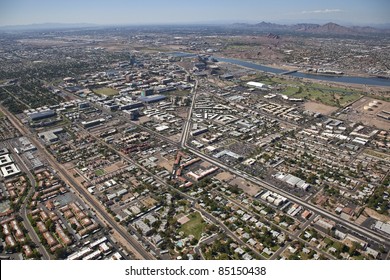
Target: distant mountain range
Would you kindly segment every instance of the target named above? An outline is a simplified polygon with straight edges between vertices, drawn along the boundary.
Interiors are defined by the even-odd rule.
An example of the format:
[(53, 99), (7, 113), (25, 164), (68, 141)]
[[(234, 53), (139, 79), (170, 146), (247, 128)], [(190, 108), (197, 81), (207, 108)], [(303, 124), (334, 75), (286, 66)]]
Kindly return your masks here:
[(40, 24), (18, 25), (12, 25), (0, 26), (0, 30), (7, 31), (24, 31), (43, 30), (49, 30), (62, 29), (83, 28), (95, 27), (99, 25), (87, 23), (42, 23)]
[(390, 34), (390, 29), (383, 29), (375, 28), (367, 26), (365, 27), (355, 26), (351, 27), (347, 27), (334, 23), (330, 22), (323, 25), (318, 24), (306, 23), (302, 23), (290, 25), (277, 24), (264, 21), (256, 24), (238, 23), (234, 23), (233, 26), (243, 28), (250, 28), (259, 30), (264, 31), (284, 31), (297, 32), (319, 34), (328, 34), (351, 35), (355, 35), (373, 33), (382, 33)]
[[(390, 25), (385, 25), (381, 28), (377, 27), (376, 28), (367, 26), (363, 27), (359, 26), (347, 27), (331, 22), (322, 25), (318, 24), (310, 23), (286, 24), (279, 24), (261, 21), (263, 22), (253, 24), (249, 23), (236, 23), (230, 24), (226, 23), (216, 24), (211, 24), (211, 26), (222, 26), (234, 29), (237, 28), (241, 28), (251, 30), (262, 31), (270, 33), (285, 32), (295, 32), (316, 34), (343, 35), (381, 34), (390, 34)], [(14, 25), (0, 26), (0, 31), (10, 32), (19, 31), (31, 31), (77, 29), (97, 28), (102, 29), (109, 27), (116, 27), (136, 26), (134, 25), (102, 25), (87, 23), (40, 23), (42, 24), (18, 25)], [(210, 25), (206, 23), (199, 23), (197, 24), (184, 24), (182, 25), (188, 27), (192, 25), (197, 26)], [(180, 27), (180, 24), (174, 24), (174, 26)], [(153, 27), (158, 25), (149, 25)], [(136, 25), (139, 26), (146, 26), (144, 25)]]

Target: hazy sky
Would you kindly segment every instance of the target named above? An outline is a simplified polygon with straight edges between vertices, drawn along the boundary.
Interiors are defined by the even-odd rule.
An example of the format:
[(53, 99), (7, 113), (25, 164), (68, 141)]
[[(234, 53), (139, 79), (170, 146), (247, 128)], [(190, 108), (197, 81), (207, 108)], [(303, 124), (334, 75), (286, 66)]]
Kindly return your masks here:
[(324, 22), (331, 21), (343, 24), (381, 24), (390, 22), (390, 0), (327, 0), (323, 1), (309, 0), (182, 0), (53, 0), (0, 0), (0, 26), (39, 23), (84, 23), (107, 24), (143, 24), (166, 23), (237, 22), (258, 22), (262, 21), (281, 22), (312, 22), (317, 21)]

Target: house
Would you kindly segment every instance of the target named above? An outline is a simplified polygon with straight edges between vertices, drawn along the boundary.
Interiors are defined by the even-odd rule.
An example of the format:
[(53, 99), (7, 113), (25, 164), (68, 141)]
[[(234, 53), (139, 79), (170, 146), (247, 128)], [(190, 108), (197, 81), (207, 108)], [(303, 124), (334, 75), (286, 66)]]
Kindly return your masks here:
[(268, 256), (272, 256), (274, 252), (268, 248), (265, 248), (263, 251), (263, 253), (267, 254)]
[(252, 260), (253, 259), (252, 256), (247, 253), (246, 253), (241, 257), (245, 260)]
[(252, 238), (250, 238), (247, 242), (249, 245), (254, 246), (255, 246), (257, 242)]
[(240, 254), (238, 255), (242, 255), (246, 252), (240, 247), (239, 247), (235, 249), (234, 252)]

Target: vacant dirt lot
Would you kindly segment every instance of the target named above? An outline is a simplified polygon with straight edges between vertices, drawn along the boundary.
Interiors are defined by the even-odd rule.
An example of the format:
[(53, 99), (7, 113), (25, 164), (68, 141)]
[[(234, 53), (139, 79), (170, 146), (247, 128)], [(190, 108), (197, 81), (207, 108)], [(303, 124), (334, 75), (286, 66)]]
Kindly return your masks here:
[(319, 113), (325, 115), (329, 115), (334, 112), (339, 108), (331, 106), (330, 106), (315, 102), (309, 101), (310, 102), (306, 102), (304, 105), (305, 110), (316, 113)]
[(116, 163), (109, 166), (103, 169), (108, 173), (113, 172), (119, 170), (119, 169), (125, 167), (123, 166), (127, 165), (122, 162), (116, 162)]
[(234, 175), (230, 174), (232, 173), (226, 172), (222, 172), (218, 174), (215, 177), (219, 180), (226, 182), (227, 182), (234, 178)]
[(230, 182), (230, 184), (235, 185), (236, 185), (240, 188), (246, 193), (252, 196), (256, 194), (260, 191), (261, 188), (257, 186), (247, 182), (246, 180), (240, 178), (236, 178)]
[(160, 156), (155, 156), (159, 159), (157, 163), (158, 165), (159, 166), (164, 168), (169, 171), (171, 171), (174, 163), (174, 159), (171, 159), (169, 160)]

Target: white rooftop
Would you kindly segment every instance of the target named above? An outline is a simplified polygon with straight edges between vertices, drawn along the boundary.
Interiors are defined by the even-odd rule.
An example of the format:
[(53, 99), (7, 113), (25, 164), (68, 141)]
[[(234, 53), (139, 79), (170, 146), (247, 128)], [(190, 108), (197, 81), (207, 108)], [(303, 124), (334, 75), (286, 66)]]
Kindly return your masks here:
[(251, 81), (247, 83), (247, 85), (252, 86), (259, 88), (265, 88), (269, 87), (265, 84), (257, 82)]

